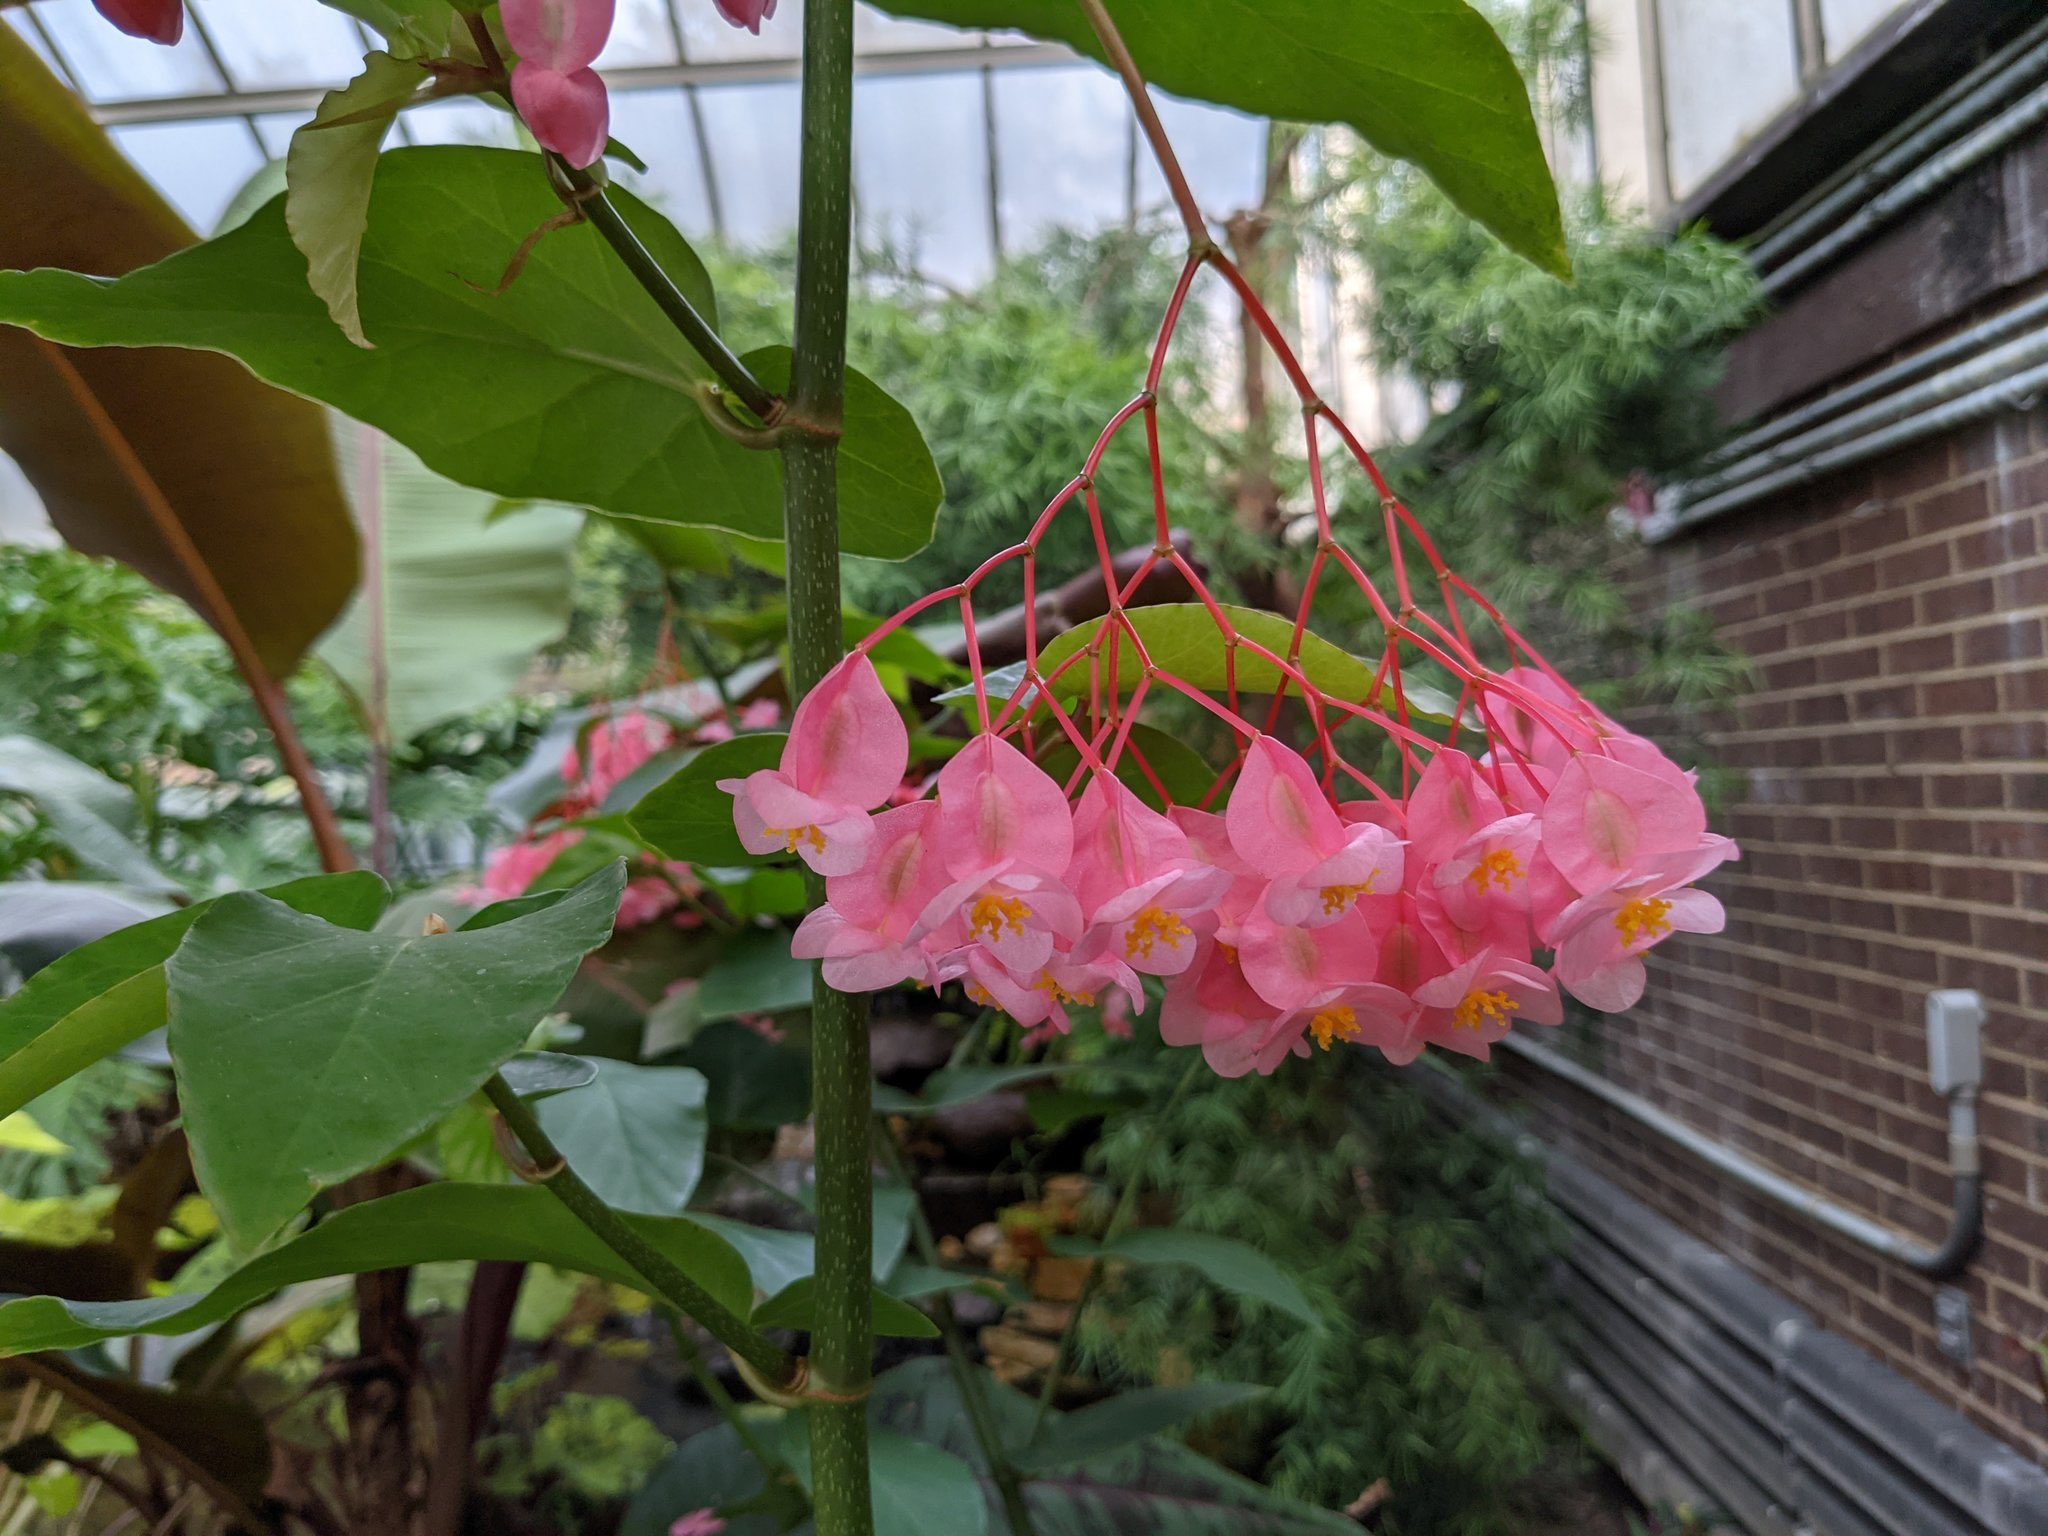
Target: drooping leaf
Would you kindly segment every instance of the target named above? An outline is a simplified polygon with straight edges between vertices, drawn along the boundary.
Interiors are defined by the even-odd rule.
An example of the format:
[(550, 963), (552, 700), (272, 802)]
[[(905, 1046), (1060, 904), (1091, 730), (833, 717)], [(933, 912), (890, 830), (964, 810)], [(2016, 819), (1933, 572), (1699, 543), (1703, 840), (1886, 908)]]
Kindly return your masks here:
[(574, 550), (584, 520), (580, 511), (556, 505), (508, 506), (492, 493), (466, 488), (435, 474), (400, 445), (353, 423), (336, 423), (345, 473), (362, 522), (365, 567), (362, 590), (317, 649), (355, 695), (373, 725), (394, 742), (405, 742), (431, 726), (509, 697), (531, 665), (535, 652), (560, 636), (570, 620)]
[(198, 1179), (232, 1241), (246, 1249), (272, 1236), (315, 1193), (376, 1163), (457, 1106), (523, 1044), (532, 1026), (559, 998), (583, 957), (608, 939), (623, 887), (623, 866), (614, 866), (550, 907), (490, 928), (429, 936), (365, 934), (327, 924), (250, 892), (223, 897), (194, 925), (166, 967), (170, 1041)]
[[(645, 1290), (649, 1285), (592, 1235), (551, 1193), (536, 1187), (443, 1182), (349, 1207), (237, 1268), (212, 1289), (111, 1303), (70, 1302), (51, 1296), (31, 1296), (0, 1304), (0, 1356), (83, 1346), (133, 1333), (173, 1335), (203, 1329), (286, 1287), (314, 1279), (445, 1261), (501, 1260), (550, 1264)], [(727, 1243), (687, 1218), (629, 1218), (642, 1234), (720, 1302), (743, 1314), (750, 1308), (752, 1288), (745, 1266)]]
[(524, 1099), (540, 1100), (582, 1088), (596, 1081), (599, 1074), (599, 1063), (592, 1059), (558, 1052), (535, 1051), (522, 1053), (503, 1064), (500, 1074), (515, 1094)]
[[(534, 246), (511, 285), (492, 291), (523, 241), (561, 211), (537, 156), (499, 149), (440, 146), (394, 150), (379, 159), (358, 267), (359, 310), (371, 350), (353, 346), (303, 280), (303, 264), (275, 201), (216, 239), (109, 285), (58, 272), (0, 273), (0, 322), (25, 325), (69, 346), (179, 346), (229, 353), (267, 380), (319, 399), (407, 444), (435, 472), (511, 499), (561, 502), (654, 522), (718, 527), (760, 539), (781, 534), (781, 458), (737, 443), (711, 424), (696, 399), (709, 371), (587, 223), (554, 230)], [(890, 479), (865, 466), (896, 463), (909, 419), (876, 403), (874, 386), (849, 380), (849, 397), (867, 402), (840, 443), (848, 492), (841, 529), (849, 553), (904, 559), (927, 542), (938, 502), (935, 477), (928, 504), (914, 468)], [(623, 216), (700, 311), (715, 318), (715, 303), (701, 261), (665, 218), (626, 193), (614, 192)]]
[(708, 1023), (750, 1015), (771, 1015), (809, 1007), (812, 999), (812, 965), (791, 955), (788, 931), (780, 928), (749, 928), (728, 942), (716, 963), (703, 974), (696, 992), (699, 1022)]
[[(85, 552), (115, 557), (207, 614), (203, 597), (153, 518), (136, 482), (110, 451), (109, 434), (127, 447), (163, 497), (269, 669), (283, 676), (338, 613), (356, 581), (356, 544), (319, 410), (266, 386), (223, 357), (155, 348), (62, 353), (94, 404), (82, 407), (47, 348), (25, 333), (0, 328), (0, 449), (19, 462), (68, 544)], [(11, 27), (0, 30), (0, 204), (0, 270), (52, 266), (117, 277), (190, 246), (195, 236)]]
[(788, 1045), (769, 1041), (743, 1023), (727, 1020), (703, 1027), (675, 1059), (704, 1073), (709, 1085), (707, 1111), (713, 1125), (735, 1130), (770, 1130), (805, 1119), (811, 1108), (811, 1072), (809, 1052)]
[(808, 1512), (803, 1492), (785, 1483), (769, 1488), (759, 1462), (742, 1443), (732, 1425), (720, 1423), (687, 1439), (653, 1474), (628, 1506), (620, 1527), (620, 1536), (668, 1536), (680, 1517), (706, 1509), (723, 1512), (725, 1522), (720, 1536), (781, 1536), (795, 1528)]
[[(1128, 611), (1126, 616), (1156, 667), (1204, 690), (1222, 694), (1230, 681), (1225, 641), (1207, 607), (1197, 603), (1157, 605)], [(1309, 630), (1303, 634), (1297, 670), (1329, 697), (1362, 701), (1374, 680), (1370, 666)], [(1225, 604), (1221, 609), (1240, 635), (1285, 659), (1294, 640), (1294, 620), (1274, 613)], [(1040, 675), (1051, 675), (1069, 658), (1095, 643), (1107, 621), (1098, 617), (1063, 633), (1045, 647), (1040, 659)], [(1240, 692), (1257, 695), (1273, 694), (1283, 674), (1262, 657), (1240, 648), (1236, 654), (1235, 681)], [(1118, 691), (1129, 694), (1143, 675), (1143, 664), (1127, 634), (1116, 637)], [(1053, 686), (1062, 694), (1087, 691), (1089, 661), (1080, 661)]]
[[(78, 1071), (167, 1023), (163, 967), (187, 932), (214, 903), (207, 902), (127, 927), (63, 956), (36, 973), (17, 994), (0, 1003), (0, 1114), (19, 1109)], [(268, 888), (264, 894), (294, 909), (345, 927), (367, 929), (390, 900), (383, 880), (365, 871), (303, 879)]]
[(1179, 1265), (1194, 1268), (1217, 1287), (1276, 1308), (1315, 1328), (1322, 1323), (1294, 1280), (1251, 1245), (1212, 1234), (1173, 1228), (1133, 1228), (1105, 1245), (1083, 1237), (1056, 1236), (1049, 1240), (1053, 1251), (1066, 1256), (1103, 1258), (1144, 1265)]
[(382, 142), (405, 104), (430, 77), (422, 63), (377, 50), (365, 56), (362, 72), (342, 88), (325, 94), (311, 119), (293, 133), (286, 161), (287, 191), (285, 218), (292, 239), (306, 257), (310, 287), (325, 303), (335, 323), (356, 345), (368, 347), (358, 312), (357, 262), (367, 221), (372, 183)]
[(1192, 1419), (1262, 1397), (1267, 1389), (1243, 1383), (1203, 1382), (1175, 1387), (1154, 1387), (1125, 1392), (1085, 1408), (1069, 1412), (1047, 1426), (1046, 1432), (1013, 1453), (1017, 1466), (1028, 1474), (1087, 1461), (1112, 1453)]
[[(752, 1319), (756, 1326), (808, 1332), (815, 1326), (815, 1277), (807, 1275), (798, 1279), (755, 1309)], [(871, 1292), (871, 1320), (877, 1337), (924, 1338), (937, 1337), (939, 1330), (933, 1321), (910, 1305), (877, 1287)]]
[[(1523, 81), (1509, 52), (1482, 15), (1460, 0), (1112, 0), (1105, 3), (1146, 81), (1163, 90), (1217, 103), (1278, 121), (1348, 124), (1381, 151), (1416, 164), (1462, 209), (1539, 267), (1563, 277), (1570, 273), (1556, 191)], [(1104, 56), (1081, 7), (1068, 0), (877, 0), (881, 10), (972, 28), (1013, 28), (1064, 43), (1098, 59)]]
[(574, 1170), (615, 1208), (645, 1214), (672, 1215), (683, 1210), (701, 1178), (708, 1129), (705, 1077), (691, 1068), (639, 1066), (616, 1060), (600, 1060), (593, 1082), (547, 1099), (536, 1109), (542, 1124)]
[(46, 742), (24, 735), (0, 735), (0, 791), (22, 795), (33, 801), (53, 831), (88, 869), (150, 894), (174, 893), (180, 889), (133, 839), (139, 828), (134, 795), (126, 786)]
[(446, 52), (459, 24), (456, 6), (449, 0), (320, 0), (324, 4), (367, 23), (406, 53), (440, 54)]
[(695, 1211), (691, 1218), (726, 1241), (739, 1253), (746, 1264), (755, 1290), (765, 1297), (781, 1293), (800, 1280), (815, 1273), (815, 1242), (812, 1233), (757, 1226)]
[[(1358, 1526), (1343, 1516), (1290, 1500), (1220, 1467), (1180, 1443), (1149, 1437), (1075, 1465), (1033, 1474), (1023, 1487), (1039, 1536), (1101, 1536), (1105, 1531), (1149, 1536), (1356, 1536)], [(997, 1492), (945, 1360), (927, 1357), (898, 1367), (877, 1379), (870, 1400), (870, 1423), (939, 1447), (969, 1463), (994, 1523), (1002, 1520)], [(1036, 1403), (1011, 1388), (987, 1378), (982, 1384), (997, 1434), (1006, 1446), (1023, 1446), (1037, 1421)], [(1057, 1434), (1064, 1415), (1049, 1415), (1049, 1432)]]
[(733, 796), (717, 787), (719, 779), (744, 778), (755, 771), (777, 767), (789, 737), (782, 732), (737, 735), (698, 754), (663, 784), (648, 793), (628, 814), (636, 834), (669, 859), (705, 865), (744, 866), (755, 858), (739, 843), (733, 819)]
[[(1197, 805), (1214, 784), (1218, 772), (1197, 750), (1165, 731), (1141, 724), (1131, 729), (1127, 751), (1118, 759), (1115, 770), (1117, 778), (1154, 809), (1163, 809), (1167, 803), (1140, 762), (1140, 753), (1174, 804)], [(1059, 783), (1066, 784), (1080, 763), (1079, 752), (1061, 735), (1036, 758), (1040, 766)]]

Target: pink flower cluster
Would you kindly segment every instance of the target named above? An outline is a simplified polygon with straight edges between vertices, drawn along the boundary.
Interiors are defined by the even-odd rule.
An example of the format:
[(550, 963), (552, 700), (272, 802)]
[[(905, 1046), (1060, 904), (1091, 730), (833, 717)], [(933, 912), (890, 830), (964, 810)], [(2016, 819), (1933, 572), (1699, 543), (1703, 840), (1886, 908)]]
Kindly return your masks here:
[(754, 853), (793, 852), (826, 878), (827, 900), (796, 930), (793, 953), (821, 960), (827, 983), (847, 992), (961, 981), (968, 995), (1031, 1030), (1067, 1031), (1070, 1008), (1118, 995), (1141, 1011), (1145, 975), (1165, 979), (1161, 1031), (1168, 1044), (1199, 1047), (1219, 1074), (1270, 1073), (1286, 1056), (1349, 1041), (1406, 1062), (1432, 1044), (1480, 1057), (1517, 1022), (1560, 1023), (1563, 991), (1606, 1012), (1630, 1007), (1645, 988), (1642, 954), (1674, 932), (1717, 932), (1725, 921), (1718, 901), (1692, 883), (1737, 852), (1734, 843), (1710, 832), (1691, 775), (1537, 671), (1519, 670), (1504, 681), (1570, 714), (1596, 746), (1575, 751), (1533, 717), (1519, 716), (1510, 749), (1477, 759), (1451, 747), (1436, 749), (1405, 797), (1334, 802), (1304, 757), (1270, 734), (1251, 735), (1223, 811), (1151, 808), (1111, 773), (1091, 772), (1076, 800), (1002, 735), (979, 733), (936, 775), (936, 796), (889, 806), (908, 766), (908, 733), (870, 663), (858, 655), (839, 666), (798, 708), (781, 766), (719, 785), (733, 795), (740, 840)]

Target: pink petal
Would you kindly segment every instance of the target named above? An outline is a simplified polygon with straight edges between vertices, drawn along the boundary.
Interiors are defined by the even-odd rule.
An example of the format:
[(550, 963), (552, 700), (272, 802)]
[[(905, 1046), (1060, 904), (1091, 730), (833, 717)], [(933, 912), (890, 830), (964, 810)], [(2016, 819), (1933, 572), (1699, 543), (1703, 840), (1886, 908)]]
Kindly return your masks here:
[(1664, 918), (1673, 931), (1703, 934), (1719, 933), (1724, 929), (1726, 921), (1725, 911), (1720, 901), (1709, 893), (1694, 889), (1683, 889), (1669, 894), (1666, 899), (1670, 903)]
[(714, 0), (720, 15), (732, 25), (758, 35), (763, 22), (774, 17), (778, 0)]
[(888, 697), (873, 666), (865, 656), (854, 655), (839, 663), (797, 706), (781, 766), (794, 784), (817, 797), (871, 810), (889, 801), (908, 768), (908, 731), (899, 712)]
[(515, 67), (511, 81), (513, 99), (521, 117), (541, 146), (558, 154), (573, 167), (582, 169), (599, 160), (609, 135), (609, 105), (605, 86), (595, 72), (585, 67), (564, 74), (524, 60)]
[(1065, 873), (1073, 852), (1073, 819), (1061, 787), (1006, 740), (983, 732), (947, 763), (938, 776), (940, 815), (938, 835), (947, 867), (957, 875), (1015, 860), (1057, 874)]
[(122, 32), (167, 46), (176, 44), (182, 36), (184, 18), (183, 0), (94, 0), (95, 8)]
[(1543, 812), (1543, 847), (1555, 866), (1583, 893), (1638, 871), (1645, 861), (1698, 846), (1706, 830), (1704, 807), (1693, 789), (1609, 759), (1581, 754), (1562, 771)]
[(1302, 873), (1343, 843), (1343, 825), (1302, 756), (1267, 735), (1254, 738), (1227, 805), (1225, 819), (1233, 849), (1250, 867), (1269, 877)]
[(520, 60), (548, 71), (567, 74), (588, 68), (602, 51), (613, 27), (615, 0), (502, 0), (500, 13), (507, 41)]
[(1498, 795), (1482, 777), (1472, 759), (1454, 747), (1438, 750), (1417, 780), (1409, 798), (1408, 829), (1412, 856), (1425, 864), (1437, 864), (1479, 829), (1500, 819), (1503, 809)]
[(1576, 976), (1567, 975), (1560, 966), (1558, 977), (1568, 991), (1581, 1002), (1597, 1010), (1612, 1013), (1625, 1011), (1639, 1001), (1646, 987), (1646, 969), (1638, 957), (1624, 955), (1605, 965)]

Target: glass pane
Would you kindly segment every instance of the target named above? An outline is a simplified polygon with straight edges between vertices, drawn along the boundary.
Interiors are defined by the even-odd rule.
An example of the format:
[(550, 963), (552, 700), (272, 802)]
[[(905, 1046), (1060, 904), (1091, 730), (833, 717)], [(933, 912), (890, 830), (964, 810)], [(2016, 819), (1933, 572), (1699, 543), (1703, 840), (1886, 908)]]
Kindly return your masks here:
[(759, 37), (724, 20), (711, 0), (672, 0), (682, 29), (686, 56), (693, 62), (753, 59), (794, 59), (801, 53), (803, 0), (779, 0), (774, 17), (763, 23)]
[(1005, 249), (1015, 252), (1032, 247), (1054, 227), (1094, 230), (1122, 222), (1127, 212), (1126, 181), (1130, 113), (1119, 83), (1106, 71), (1090, 65), (999, 70), (994, 77), (997, 134), (999, 203)]
[(890, 245), (919, 271), (957, 287), (975, 287), (990, 274), (994, 260), (989, 226), (982, 83), (979, 73), (862, 78), (855, 96), (855, 172), (862, 238), (869, 246)]
[(1681, 198), (1696, 188), (1746, 140), (1794, 98), (1799, 87), (1791, 5), (1784, 0), (1659, 0), (1661, 47), (1664, 66), (1669, 166), (1674, 193)]
[[(260, 115), (252, 120), (267, 154), (273, 159), (281, 158), (286, 154), (291, 136), (299, 126), (310, 118), (311, 113), (277, 113)], [(397, 141), (387, 137), (387, 146)]]
[(244, 121), (234, 118), (117, 127), (110, 131), (117, 144), (198, 231), (212, 232), (235, 193), (265, 162)]
[(610, 162), (613, 175), (622, 185), (661, 209), (692, 239), (707, 239), (714, 230), (705, 188), (699, 146), (685, 94), (680, 88), (619, 93), (613, 97), (612, 135), (644, 158), (650, 169), (639, 174), (617, 161)]
[(965, 31), (933, 23), (890, 17), (863, 3), (856, 8), (856, 52), (862, 54), (902, 51), (933, 50), (976, 46), (984, 34), (977, 31)]
[(0, 544), (32, 548), (51, 548), (61, 542), (50, 525), (41, 499), (14, 461), (5, 454), (0, 454)]
[(193, 0), (195, 14), (203, 21), (236, 88), (250, 90), (337, 85), (359, 73), (365, 44), (348, 18), (312, 0)]
[(403, 116), (403, 122), (414, 144), (463, 144), (505, 147), (518, 147), (518, 136), (514, 120), (508, 113), (475, 100), (457, 99), (409, 109)]
[(599, 69), (677, 63), (676, 40), (666, 0), (621, 0), (616, 9), (614, 27), (606, 47), (596, 62)]
[(1881, 22), (1902, 7), (1903, 0), (1819, 0), (1819, 4), (1826, 57), (1831, 62), (1844, 56)]
[[(61, 61), (56, 58), (44, 41), (41, 35), (30, 22), (25, 11), (13, 9), (0, 11), (0, 18), (28, 43), (29, 47), (67, 83), (71, 84)], [(4, 458), (0, 458), (0, 463), (5, 463)]]
[(225, 84), (206, 56), (195, 29), (188, 27), (179, 43), (170, 49), (120, 32), (101, 18), (89, 4), (44, 3), (34, 10), (89, 101), (113, 101), (207, 94), (222, 90)]
[(799, 91), (793, 82), (700, 89), (699, 93), (728, 239), (742, 246), (761, 246), (778, 240), (795, 228), (797, 201), (796, 167), (800, 148)]
[[(1255, 205), (1262, 191), (1267, 133), (1266, 122), (1217, 107), (1161, 96), (1156, 98), (1161, 120), (1200, 207), (1213, 218)], [(1138, 149), (1138, 196), (1141, 208), (1167, 207), (1171, 197), (1148, 144), (1141, 139)]]

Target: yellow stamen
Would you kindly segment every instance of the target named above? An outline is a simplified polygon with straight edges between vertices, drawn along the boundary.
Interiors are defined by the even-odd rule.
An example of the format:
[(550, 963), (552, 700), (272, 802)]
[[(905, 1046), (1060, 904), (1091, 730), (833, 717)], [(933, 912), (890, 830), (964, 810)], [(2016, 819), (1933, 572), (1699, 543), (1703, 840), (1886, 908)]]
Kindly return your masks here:
[(1036, 989), (1048, 993), (1058, 1004), (1089, 1006), (1095, 1002), (1096, 993), (1069, 993), (1047, 972), (1042, 972), (1040, 978), (1035, 984)]
[(1006, 924), (1012, 934), (1023, 934), (1024, 921), (1032, 915), (1032, 910), (1021, 898), (985, 893), (975, 901), (970, 909), (970, 929), (974, 934), (992, 942), (999, 938)]
[(1638, 898), (1628, 902), (1614, 915), (1614, 926), (1626, 947), (1651, 943), (1672, 931), (1667, 917), (1672, 902), (1659, 898)]
[(814, 824), (793, 828), (782, 828), (768, 827), (763, 829), (768, 836), (783, 839), (788, 852), (797, 853), (800, 844), (807, 844), (814, 853), (823, 853), (828, 843), (821, 830)]
[(1126, 956), (1150, 958), (1156, 944), (1162, 942), (1177, 951), (1182, 940), (1191, 936), (1192, 930), (1179, 915), (1148, 906), (1133, 919), (1126, 940)]
[(1364, 883), (1323, 886), (1319, 891), (1325, 915), (1340, 914), (1349, 907), (1360, 897), (1371, 893), (1375, 877), (1369, 877)]
[(1218, 952), (1228, 965), (1235, 966), (1240, 962), (1237, 947), (1219, 942), (1216, 947)]
[(1358, 1037), (1360, 1028), (1353, 1009), (1344, 1005), (1315, 1013), (1310, 1022), (1310, 1030), (1322, 1050), (1329, 1051), (1334, 1041), (1350, 1041)]
[(1512, 1022), (1509, 1016), (1519, 1010), (1519, 1005), (1503, 991), (1483, 991), (1475, 989), (1467, 994), (1454, 1010), (1454, 1025), (1459, 1028), (1479, 1030), (1491, 1023), (1506, 1026)]
[(1514, 880), (1522, 878), (1526, 872), (1522, 864), (1511, 851), (1501, 848), (1490, 852), (1475, 865), (1468, 878), (1482, 892), (1486, 890), (1490, 880), (1495, 881), (1503, 892), (1507, 891)]
[(979, 1005), (986, 1007), (996, 1007), (996, 1000), (983, 985), (976, 981), (969, 980), (964, 985), (964, 991), (969, 999)]

